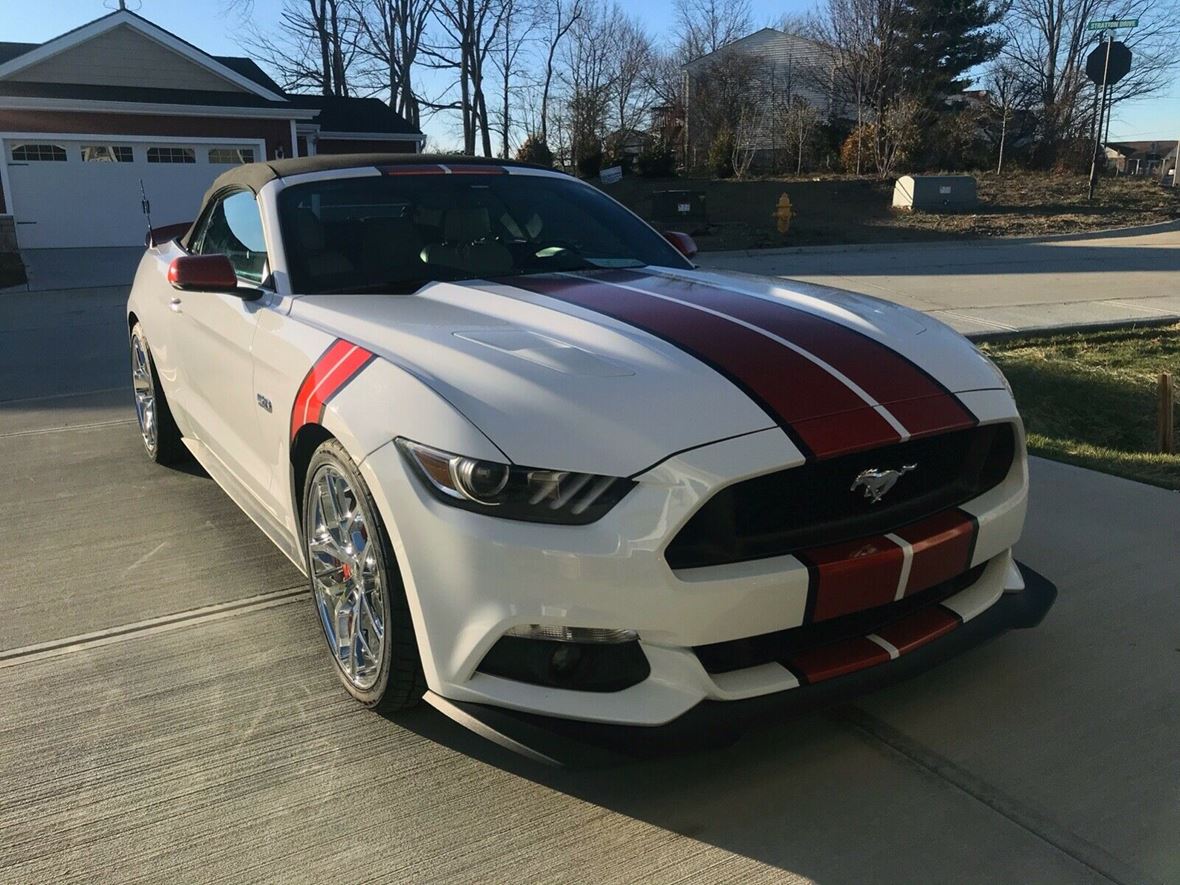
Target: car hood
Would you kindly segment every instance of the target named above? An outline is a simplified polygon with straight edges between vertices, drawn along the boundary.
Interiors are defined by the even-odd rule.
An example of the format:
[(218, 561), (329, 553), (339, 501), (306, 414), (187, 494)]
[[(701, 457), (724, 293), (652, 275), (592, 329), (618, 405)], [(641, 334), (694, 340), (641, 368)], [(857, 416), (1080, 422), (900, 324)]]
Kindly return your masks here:
[[(292, 309), (293, 317), (361, 345), (421, 378), (484, 432), (515, 464), (626, 476), (638, 473), (671, 455), (715, 441), (779, 426), (805, 454), (823, 457), (941, 429), (930, 424), (964, 425), (956, 393), (1003, 386), (998, 372), (964, 338), (930, 317), (877, 299), (791, 281), (699, 271), (644, 269), (431, 284), (412, 295), (335, 294), (298, 297)], [(904, 375), (895, 385), (876, 376)]]

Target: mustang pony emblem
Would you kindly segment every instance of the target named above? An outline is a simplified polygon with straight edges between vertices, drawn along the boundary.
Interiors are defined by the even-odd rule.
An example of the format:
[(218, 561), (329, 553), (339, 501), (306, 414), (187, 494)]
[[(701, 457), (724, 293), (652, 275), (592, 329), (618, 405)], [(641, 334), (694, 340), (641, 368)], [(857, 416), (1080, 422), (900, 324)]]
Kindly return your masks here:
[(858, 474), (849, 490), (854, 492), (860, 487), (864, 487), (864, 497), (874, 503), (878, 503), (893, 487), (902, 475), (916, 469), (917, 463), (903, 466), (899, 469), (891, 469), (883, 470), (871, 468), (862, 471)]

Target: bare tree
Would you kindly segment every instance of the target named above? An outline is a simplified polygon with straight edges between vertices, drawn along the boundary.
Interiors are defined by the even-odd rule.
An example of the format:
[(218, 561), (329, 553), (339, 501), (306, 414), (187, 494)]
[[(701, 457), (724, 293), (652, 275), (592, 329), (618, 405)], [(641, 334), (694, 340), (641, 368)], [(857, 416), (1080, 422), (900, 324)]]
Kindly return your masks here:
[(1175, 22), (1177, 9), (1174, 0), (1139, 0), (1128, 5), (1107, 0), (1013, 0), (1004, 22), (1008, 39), (1004, 55), (1016, 73), (1018, 86), (1029, 95), (1039, 117), (1039, 139), (1042, 163), (1052, 163), (1064, 143), (1075, 138), (1084, 130), (1088, 116), (1088, 89), (1084, 70), (1086, 55), (1099, 42), (1099, 35), (1086, 29), (1090, 19), (1137, 17), (1140, 25), (1120, 37), (1136, 54), (1131, 73), (1113, 88), (1112, 102), (1151, 95), (1169, 84), (1179, 56), (1180, 34)]
[[(854, 110), (857, 130), (861, 131), (867, 121), (882, 113), (892, 94), (897, 70), (898, 28), (901, 6), (900, 0), (823, 0), (823, 4), (816, 16), (812, 30), (813, 38), (823, 46), (829, 59), (830, 76), (827, 82), (831, 112), (839, 116)], [(858, 138), (855, 173), (863, 172), (862, 139)]]
[(356, 58), (359, 27), (352, 0), (283, 0), (277, 25), (261, 29), (254, 20), (254, 0), (232, 0), (227, 8), (237, 10), (248, 23), (243, 42), (253, 54), (275, 73), (283, 88), (295, 90), (316, 90), (327, 96), (346, 96), (350, 94), (350, 78)]
[(675, 40), (683, 63), (713, 52), (734, 41), (749, 34), (752, 30), (750, 0), (675, 0)]
[(808, 102), (800, 98), (796, 98), (788, 102), (784, 121), (788, 144), (795, 159), (795, 174), (801, 174), (805, 158), (812, 150), (820, 120), (819, 112)]
[(571, 141), (571, 158), (574, 163), (600, 145), (605, 132), (616, 76), (612, 28), (616, 21), (610, 12), (601, 2), (587, 1), (582, 8), (582, 13), (569, 31), (560, 75), (565, 89), (565, 104), (568, 116)]
[(419, 53), (436, 0), (353, 0), (359, 28), (363, 37), (361, 51), (381, 68), (384, 82), (389, 92), (389, 103), (411, 126), (420, 126), (420, 101), (414, 87), (414, 72), (418, 62)]
[(584, 0), (551, 0), (548, 14), (545, 18), (542, 26), (546, 32), (544, 72), (540, 106), (540, 133), (542, 142), (548, 140), (549, 105), (558, 51), (570, 30), (583, 17), (584, 11)]
[(1002, 173), (1009, 127), (1021, 96), (1019, 87), (1018, 74), (1015, 67), (1010, 61), (1000, 60), (991, 66), (986, 81), (991, 115), (999, 119), (1000, 129), (997, 139), (997, 174)]
[(510, 142), (512, 126), (512, 85), (514, 75), (518, 73), (520, 57), (530, 33), (536, 25), (537, 21), (534, 11), (525, 0), (502, 0), (504, 7), (501, 22), (499, 42), (492, 56), (493, 64), (500, 77), (501, 105), (498, 112), (501, 141), (501, 157), (510, 157)]
[(495, 45), (506, 9), (505, 0), (435, 0), (434, 15), (444, 32), (445, 42), (440, 46), (432, 46), (423, 51), (432, 59), (431, 67), (458, 70), (459, 101), (445, 104), (437, 102), (431, 104), (433, 110), (456, 109), (460, 111), (463, 134), (463, 152), (474, 156), (478, 138), (485, 156), (492, 156), (491, 137), (485, 91), (485, 64)]
[(626, 130), (638, 128), (654, 103), (650, 74), (654, 56), (654, 50), (650, 39), (640, 23), (626, 15), (617, 5), (611, 13), (611, 22), (607, 29), (610, 41), (613, 88), (613, 121), (617, 129)]

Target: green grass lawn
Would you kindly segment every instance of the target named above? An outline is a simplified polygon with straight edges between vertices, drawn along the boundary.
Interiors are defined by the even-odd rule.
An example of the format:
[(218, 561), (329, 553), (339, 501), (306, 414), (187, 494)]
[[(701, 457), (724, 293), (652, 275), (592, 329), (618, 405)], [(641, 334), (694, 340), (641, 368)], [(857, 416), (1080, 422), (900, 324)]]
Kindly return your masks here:
[(1180, 382), (1180, 325), (1153, 329), (1087, 333), (1021, 339), (980, 345), (984, 352), (996, 362), (1010, 381), (1028, 431), (1030, 453), (1172, 489), (1180, 489), (1180, 455), (1155, 455), (1157, 374), (1169, 370)]

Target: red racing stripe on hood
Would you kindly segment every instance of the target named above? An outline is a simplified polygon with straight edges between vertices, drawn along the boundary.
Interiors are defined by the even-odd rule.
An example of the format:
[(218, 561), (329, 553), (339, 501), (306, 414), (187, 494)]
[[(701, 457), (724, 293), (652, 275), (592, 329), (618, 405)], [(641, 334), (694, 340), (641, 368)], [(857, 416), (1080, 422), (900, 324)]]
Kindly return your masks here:
[(790, 342), (822, 360), (866, 392), (878, 404), (884, 405), (913, 437), (968, 427), (977, 423), (974, 415), (935, 378), (887, 345), (841, 323), (804, 310), (784, 301), (767, 299), (718, 285), (670, 276), (622, 270), (598, 273), (596, 278), (637, 287), (731, 316)]
[(321, 423), (328, 402), (354, 379), (376, 357), (370, 351), (342, 339), (336, 339), (324, 352), (309, 369), (298, 390), (292, 407), (290, 432), (292, 440), (300, 428), (307, 424)]
[(715, 369), (751, 397), (788, 435), (806, 457), (820, 458), (897, 442), (901, 438), (887, 420), (835, 376), (801, 354), (741, 324), (658, 296), (639, 293), (592, 279), (566, 277), (536, 276), (507, 279), (509, 285), (609, 316), (666, 341)]

